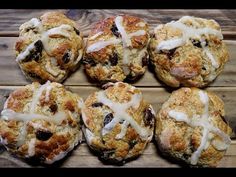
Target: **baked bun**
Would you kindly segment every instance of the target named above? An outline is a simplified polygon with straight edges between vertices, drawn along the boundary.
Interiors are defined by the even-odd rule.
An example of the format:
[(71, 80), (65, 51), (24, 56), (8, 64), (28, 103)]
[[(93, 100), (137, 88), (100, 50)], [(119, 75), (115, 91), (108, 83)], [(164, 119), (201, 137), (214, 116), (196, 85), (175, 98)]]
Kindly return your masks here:
[(176, 159), (181, 160), (192, 166), (203, 167), (215, 167), (224, 155), (231, 142), (230, 137), (232, 130), (224, 119), (225, 113), (223, 101), (213, 93), (195, 88), (182, 88), (173, 92), (170, 97), (163, 105), (157, 116), (156, 124), (155, 137), (158, 143), (160, 150), (166, 154)]
[(157, 26), (154, 31), (155, 35), (151, 40), (149, 49), (150, 53), (150, 61), (158, 78), (166, 84), (172, 87), (186, 86), (191, 87), (204, 87), (214, 80), (221, 72), (226, 62), (228, 61), (229, 57), (228, 51), (224, 42), (223, 43), (223, 38), (219, 24), (216, 21), (207, 19), (185, 16), (180, 19), (166, 24)]
[(142, 94), (140, 90), (128, 84), (121, 82), (114, 83), (108, 83), (104, 86), (106, 90), (99, 91), (92, 94), (87, 98), (82, 108), (82, 117), (84, 124), (83, 132), (85, 136), (87, 144), (94, 150), (96, 151), (102, 160), (113, 163), (123, 163), (130, 159), (136, 157), (142, 153), (147, 145), (151, 140), (153, 136), (155, 114), (151, 105), (146, 102), (142, 97)]
[(128, 81), (132, 81), (136, 80), (145, 73), (146, 67), (148, 60), (149, 54), (148, 56), (147, 48), (149, 41), (149, 29), (147, 23), (143, 20), (137, 17), (130, 16), (126, 15), (119, 15), (119, 16), (107, 18), (97, 23), (93, 28), (88, 38), (87, 45), (83, 62), (84, 64), (86, 73), (94, 80), (104, 83), (109, 82), (124, 81), (125, 79)]
[(82, 135), (80, 121), (81, 108), (78, 106), (82, 99), (78, 95), (66, 90), (61, 84), (54, 82), (50, 84), (49, 80), (46, 84), (42, 85), (36, 82), (18, 89), (11, 93), (5, 103), (4, 108), (1, 113), (0, 126), (0, 136), (1, 142), (6, 148), (8, 151), (17, 156), (29, 160), (33, 159), (41, 163), (50, 164), (61, 159), (78, 144), (81, 140)]
[(82, 36), (77, 26), (76, 22), (69, 19), (63, 14), (58, 12), (47, 12), (39, 18), (33, 18), (29, 21), (21, 25), (19, 29), (20, 31), (19, 37), (15, 45), (16, 55), (16, 60), (20, 67), (26, 77), (32, 81), (37, 81), (43, 83), (48, 80), (57, 82), (61, 82), (66, 79), (71, 72), (75, 71), (78, 66), (80, 61), (82, 58), (84, 46)]

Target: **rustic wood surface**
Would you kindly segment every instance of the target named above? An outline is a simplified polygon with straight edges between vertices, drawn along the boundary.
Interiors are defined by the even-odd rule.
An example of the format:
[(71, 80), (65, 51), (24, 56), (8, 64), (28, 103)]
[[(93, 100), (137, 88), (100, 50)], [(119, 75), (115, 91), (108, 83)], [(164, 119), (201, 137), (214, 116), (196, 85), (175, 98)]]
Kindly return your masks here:
[[(230, 53), (230, 60), (225, 66), (224, 70), (218, 78), (211, 84), (206, 89), (214, 92), (224, 100), (226, 112), (226, 118), (232, 128), (236, 131), (236, 108), (236, 49), (236, 10), (165, 10), (78, 10), (65, 10), (59, 9), (69, 17), (77, 21), (84, 36), (87, 36), (92, 25), (101, 19), (113, 15), (126, 13), (144, 18), (150, 25), (151, 29), (158, 24), (168, 22), (179, 18), (184, 15), (192, 15), (207, 18), (212, 18), (218, 21), (221, 26), (224, 37)], [(31, 83), (27, 81), (21, 72), (15, 61), (14, 46), (20, 24), (34, 17), (37, 17), (50, 10), (26, 10), (2, 9), (0, 12), (0, 111), (2, 109), (4, 102), (11, 91), (22, 86)], [(162, 104), (168, 97), (173, 90), (167, 87), (157, 80), (150, 71), (146, 71), (145, 76), (140, 80), (133, 84), (143, 91), (144, 98), (152, 104), (156, 112), (160, 109)], [(116, 166), (104, 164), (90, 151), (85, 142), (78, 146), (63, 160), (55, 165), (59, 167), (118, 167)], [(127, 163), (122, 167), (181, 167), (182, 165), (166, 158), (158, 151), (156, 146), (152, 141), (141, 156), (137, 159)], [(86, 77), (82, 65), (78, 70), (69, 77), (64, 83), (68, 89), (79, 94), (84, 99), (93, 92), (99, 89)], [(12, 156), (0, 146), (0, 167), (30, 167), (35, 166)], [(236, 143), (235, 134), (232, 137), (233, 141), (225, 156), (219, 163), (219, 167), (236, 167)]]
[[(77, 21), (80, 26), (80, 28), (84, 35), (87, 36), (90, 29), (97, 21), (109, 16), (120, 14), (128, 14), (141, 17), (149, 23), (151, 28), (155, 27), (157, 24), (170, 22), (171, 20), (175, 20), (179, 18), (184, 15), (189, 15), (201, 17), (206, 18), (213, 18), (221, 25), (223, 33), (225, 38), (228, 39), (236, 38), (236, 21), (235, 17), (236, 15), (236, 11), (227, 9), (225, 10), (201, 9), (201, 10), (192, 9), (184, 10), (171, 9), (159, 10), (124, 10), (93, 10), (83, 9), (63, 10), (61, 9), (57, 11), (64, 12), (67, 16), (76, 21)], [(15, 10), (11, 9), (1, 9), (0, 14), (0, 36), (17, 36), (19, 26), (26, 21), (34, 17), (38, 17), (44, 13), (51, 10), (41, 10), (19, 9)]]

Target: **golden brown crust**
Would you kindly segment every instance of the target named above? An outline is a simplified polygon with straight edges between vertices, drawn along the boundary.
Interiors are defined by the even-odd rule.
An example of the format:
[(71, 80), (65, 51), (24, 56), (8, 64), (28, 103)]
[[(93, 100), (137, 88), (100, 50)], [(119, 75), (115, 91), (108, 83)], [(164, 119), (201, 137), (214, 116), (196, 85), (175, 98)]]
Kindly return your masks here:
[[(125, 15), (119, 15), (121, 16), (111, 17), (107, 18), (97, 23), (92, 29), (87, 42), (87, 49), (85, 53), (84, 61), (86, 73), (92, 78), (98, 81), (108, 82), (109, 81), (122, 81), (126, 78), (133, 80), (144, 74), (146, 68), (147, 62), (149, 56), (147, 50), (147, 46), (149, 42), (149, 37), (148, 26), (146, 22), (139, 18), (131, 16)], [(124, 41), (122, 41), (122, 37), (124, 36), (117, 27), (116, 22), (115, 23), (117, 17), (121, 17), (123, 21), (122, 21), (121, 25), (129, 36), (132, 33), (138, 32), (142, 31), (141, 34), (134, 35), (130, 37), (131, 45), (127, 47), (124, 47)], [(120, 40), (120, 42), (113, 44), (108, 45), (101, 49), (96, 51), (89, 51), (88, 49), (92, 46), (100, 41), (108, 41), (110, 40)], [(124, 52), (128, 53), (128, 64), (123, 63), (124, 56)]]
[[(208, 109), (208, 115), (207, 119), (211, 125), (217, 128), (221, 131), (228, 135), (231, 135), (232, 131), (224, 119), (225, 114), (223, 101), (212, 92), (206, 92), (196, 88), (181, 88), (180, 90), (174, 91), (170, 97), (163, 105), (157, 116), (156, 124), (155, 137), (158, 143), (160, 149), (167, 154), (177, 159), (182, 160), (191, 165), (202, 166), (208, 167), (206, 166), (214, 167), (221, 160), (225, 153), (229, 144), (225, 142), (222, 138), (215, 133), (211, 129), (207, 136), (208, 139), (204, 147), (204, 151), (201, 151), (200, 156), (196, 164), (191, 161), (193, 154), (197, 151), (200, 146), (201, 142), (203, 138), (203, 133), (205, 129), (203, 126), (209, 127), (203, 119), (204, 112), (206, 108)], [(200, 97), (200, 93), (206, 93), (209, 100), (207, 107), (203, 103)], [(185, 115), (193, 122), (189, 123), (183, 120)], [(178, 113), (179, 115), (178, 119), (182, 119), (182, 121), (170, 116), (177, 116)], [(174, 114), (169, 113), (172, 111), (179, 112)], [(198, 126), (193, 124), (199, 124), (201, 125)], [(196, 118), (201, 115), (203, 117)], [(202, 120), (204, 123), (200, 124)], [(218, 141), (216, 145), (215, 146), (216, 141)]]
[(164, 25), (160, 25), (154, 30), (155, 36), (151, 40), (149, 48), (150, 54), (151, 62), (155, 69), (155, 72), (158, 78), (171, 87), (187, 86), (200, 87), (204, 87), (215, 79), (222, 71), (225, 63), (228, 61), (229, 57), (228, 51), (225, 44), (224, 44), (219, 24), (213, 20), (210, 20), (193, 17), (185, 16), (177, 21), (168, 23)]
[[(40, 161), (42, 163), (49, 163), (49, 164), (61, 159), (81, 141), (80, 120), (80, 115), (81, 111), (78, 102), (82, 100), (78, 95), (67, 91), (61, 84), (48, 82), (42, 86), (38, 83), (35, 82), (32, 84), (16, 90), (11, 93), (4, 106), (4, 109), (1, 114), (0, 125), (0, 135), (2, 143), (9, 151), (18, 156), (24, 158), (33, 158)], [(24, 120), (22, 120), (15, 114), (22, 114)], [(40, 118), (40, 116), (46, 116), (46, 118)], [(40, 89), (44, 88), (42, 92), (40, 93)], [(30, 114), (34, 115), (28, 118)], [(47, 83), (47, 87), (43, 88), (46, 85)], [(34, 106), (34, 102), (37, 104)], [(25, 129), (26, 133), (23, 133)]]
[(80, 59), (82, 58), (83, 50), (84, 47), (82, 35), (79, 31), (78, 26), (74, 21), (68, 18), (63, 14), (59, 12), (47, 12), (38, 19), (34, 18), (20, 26), (20, 35), (15, 45), (16, 55), (16, 60), (23, 72), (27, 78), (33, 81), (38, 81), (42, 83), (48, 80), (52, 81), (61, 82), (67, 77), (69, 73), (74, 71), (78, 67)]
[[(82, 116), (85, 126), (83, 130), (88, 144), (91, 148), (99, 152), (102, 159), (115, 162), (122, 162), (130, 158), (133, 158), (141, 154), (145, 148), (152, 138), (154, 126), (154, 113), (152, 108), (150, 104), (146, 103), (142, 98), (138, 98), (134, 103), (129, 106), (123, 106), (127, 103), (132, 102), (131, 100), (142, 93), (137, 89), (125, 83), (119, 82), (111, 85), (106, 90), (93, 93), (86, 100), (83, 107), (82, 112)], [(106, 98), (110, 101), (101, 101), (101, 95), (105, 94), (104, 99)], [(116, 122), (117, 120), (118, 122), (113, 124), (112, 122)], [(125, 115), (124, 110), (128, 115)], [(127, 126), (124, 125), (128, 122)], [(120, 135), (124, 132), (123, 136)], [(141, 135), (139, 131), (142, 131)], [(112, 104), (108, 102), (113, 102)], [(130, 118), (128, 120), (127, 116)], [(133, 124), (137, 124), (136, 126)]]

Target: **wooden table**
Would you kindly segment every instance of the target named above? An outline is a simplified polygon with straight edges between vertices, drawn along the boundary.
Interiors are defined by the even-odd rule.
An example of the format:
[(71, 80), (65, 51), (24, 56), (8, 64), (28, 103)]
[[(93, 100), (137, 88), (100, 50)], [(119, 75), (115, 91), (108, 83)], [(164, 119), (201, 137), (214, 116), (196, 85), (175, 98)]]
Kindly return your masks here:
[[(225, 101), (226, 117), (232, 128), (236, 130), (236, 55), (236, 10), (168, 10), (163, 10), (58, 10), (64, 12), (69, 17), (77, 21), (85, 37), (87, 36), (92, 25), (99, 20), (111, 15), (124, 14), (129, 14), (141, 17), (147, 21), (152, 29), (158, 24), (168, 22), (179, 18), (184, 15), (190, 15), (207, 18), (212, 18), (219, 22), (221, 26), (225, 41), (230, 51), (230, 60), (226, 65), (221, 75), (211, 84), (205, 89), (213, 91)], [(0, 12), (0, 111), (4, 102), (11, 91), (22, 86), (31, 83), (25, 79), (15, 61), (14, 44), (18, 35), (18, 29), (21, 24), (34, 17), (37, 17), (49, 10), (2, 10)], [(168, 88), (156, 79), (150, 71), (147, 71), (142, 79), (133, 84), (143, 91), (144, 98), (151, 103), (157, 112), (163, 103), (168, 97), (172, 90)], [(114, 167), (111, 165), (105, 165), (100, 162), (96, 156), (92, 154), (85, 143), (80, 144), (72, 153), (57, 166), (62, 167)], [(146, 150), (139, 158), (124, 165), (123, 167), (180, 167), (180, 165), (171, 162), (167, 160), (157, 151), (154, 143), (150, 143)], [(98, 89), (95, 84), (90, 82), (84, 73), (83, 68), (81, 67), (64, 82), (65, 85), (85, 99), (90, 94)], [(15, 158), (5, 151), (0, 152), (0, 167), (30, 167), (30, 165), (19, 159)], [(236, 140), (233, 140), (225, 156), (219, 164), (219, 167), (236, 167)]]

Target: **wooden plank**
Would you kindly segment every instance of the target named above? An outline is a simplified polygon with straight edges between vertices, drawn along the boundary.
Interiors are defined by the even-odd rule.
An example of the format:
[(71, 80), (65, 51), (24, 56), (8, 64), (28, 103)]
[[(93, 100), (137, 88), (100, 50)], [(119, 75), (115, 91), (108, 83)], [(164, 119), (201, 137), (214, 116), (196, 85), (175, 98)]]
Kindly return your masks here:
[[(64, 159), (60, 162), (56, 164), (56, 167), (81, 167), (79, 168), (86, 167), (106, 167), (104, 168), (116, 167), (121, 168), (118, 166), (107, 164), (104, 165), (98, 158), (98, 157), (93, 154), (88, 147), (86, 143), (83, 143), (78, 146)], [(182, 167), (179, 163), (174, 161), (170, 161), (166, 158), (157, 150), (157, 146), (153, 143), (150, 143), (145, 150), (142, 155), (138, 157), (138, 158), (127, 163), (122, 166), (123, 168), (130, 167), (150, 167), (148, 168), (155, 167)], [(26, 163), (20, 159), (16, 158), (11, 155), (5, 150), (0, 156), (0, 167), (32, 167), (32, 164)], [(236, 144), (235, 140), (231, 145), (227, 151), (225, 155), (218, 165), (218, 167), (236, 167)], [(39, 165), (33, 167), (40, 167)]]
[[(206, 89), (214, 92), (224, 101), (225, 105), (226, 117), (225, 117), (227, 122), (228, 121), (230, 126), (236, 131), (236, 118), (235, 120), (236, 111), (235, 107), (236, 103), (236, 87), (210, 87)], [(151, 103), (155, 111), (158, 112), (160, 109), (162, 105), (167, 99), (172, 91), (172, 90), (164, 88), (156, 88), (138, 87), (142, 90), (144, 98), (145, 99), (150, 103)], [(96, 87), (86, 86), (66, 86), (68, 89), (74, 92), (79, 94), (83, 99), (85, 99), (92, 93), (100, 89)], [(19, 86), (0, 86), (0, 110), (4, 109), (3, 108), (3, 105), (10, 92), (14, 89), (21, 87)], [(232, 137), (236, 137), (234, 134)]]
[[(14, 42), (15, 44), (16, 38), (14, 37), (0, 37), (0, 85), (24, 85), (31, 82), (26, 80), (20, 69), (15, 61)], [(236, 86), (236, 76), (235, 78), (236, 70), (236, 51), (235, 49), (236, 45), (236, 41), (232, 41), (226, 40), (227, 45), (230, 52), (230, 61), (226, 65), (223, 71), (219, 77), (209, 86)], [(83, 66), (79, 66), (81, 67), (67, 79), (64, 83), (66, 85), (80, 85), (84, 86), (91, 85), (96, 85), (96, 83), (92, 83), (88, 78), (86, 74), (84, 73)], [(165, 86), (159, 80), (154, 77), (154, 74), (147, 70), (144, 76), (139, 80), (133, 84), (137, 86), (147, 86), (155, 87)]]
[[(175, 20), (185, 15), (189, 15), (206, 18), (211, 18), (216, 20), (221, 26), (226, 39), (236, 39), (236, 23), (235, 18), (236, 14), (236, 10), (220, 10), (206, 9), (202, 10), (190, 9), (168, 9), (136, 10), (101, 10), (76, 9), (64, 10), (61, 9), (57, 11), (63, 12), (69, 17), (78, 22), (80, 26), (81, 31), (87, 36), (92, 25), (98, 21), (106, 17), (114, 15), (123, 14), (128, 14), (140, 17), (144, 19), (149, 23), (151, 28), (155, 27), (157, 24), (170, 22), (171, 20)], [(34, 17), (37, 17), (50, 10), (15, 9), (2, 9), (0, 12), (0, 36), (17, 36), (19, 26), (23, 23)]]

